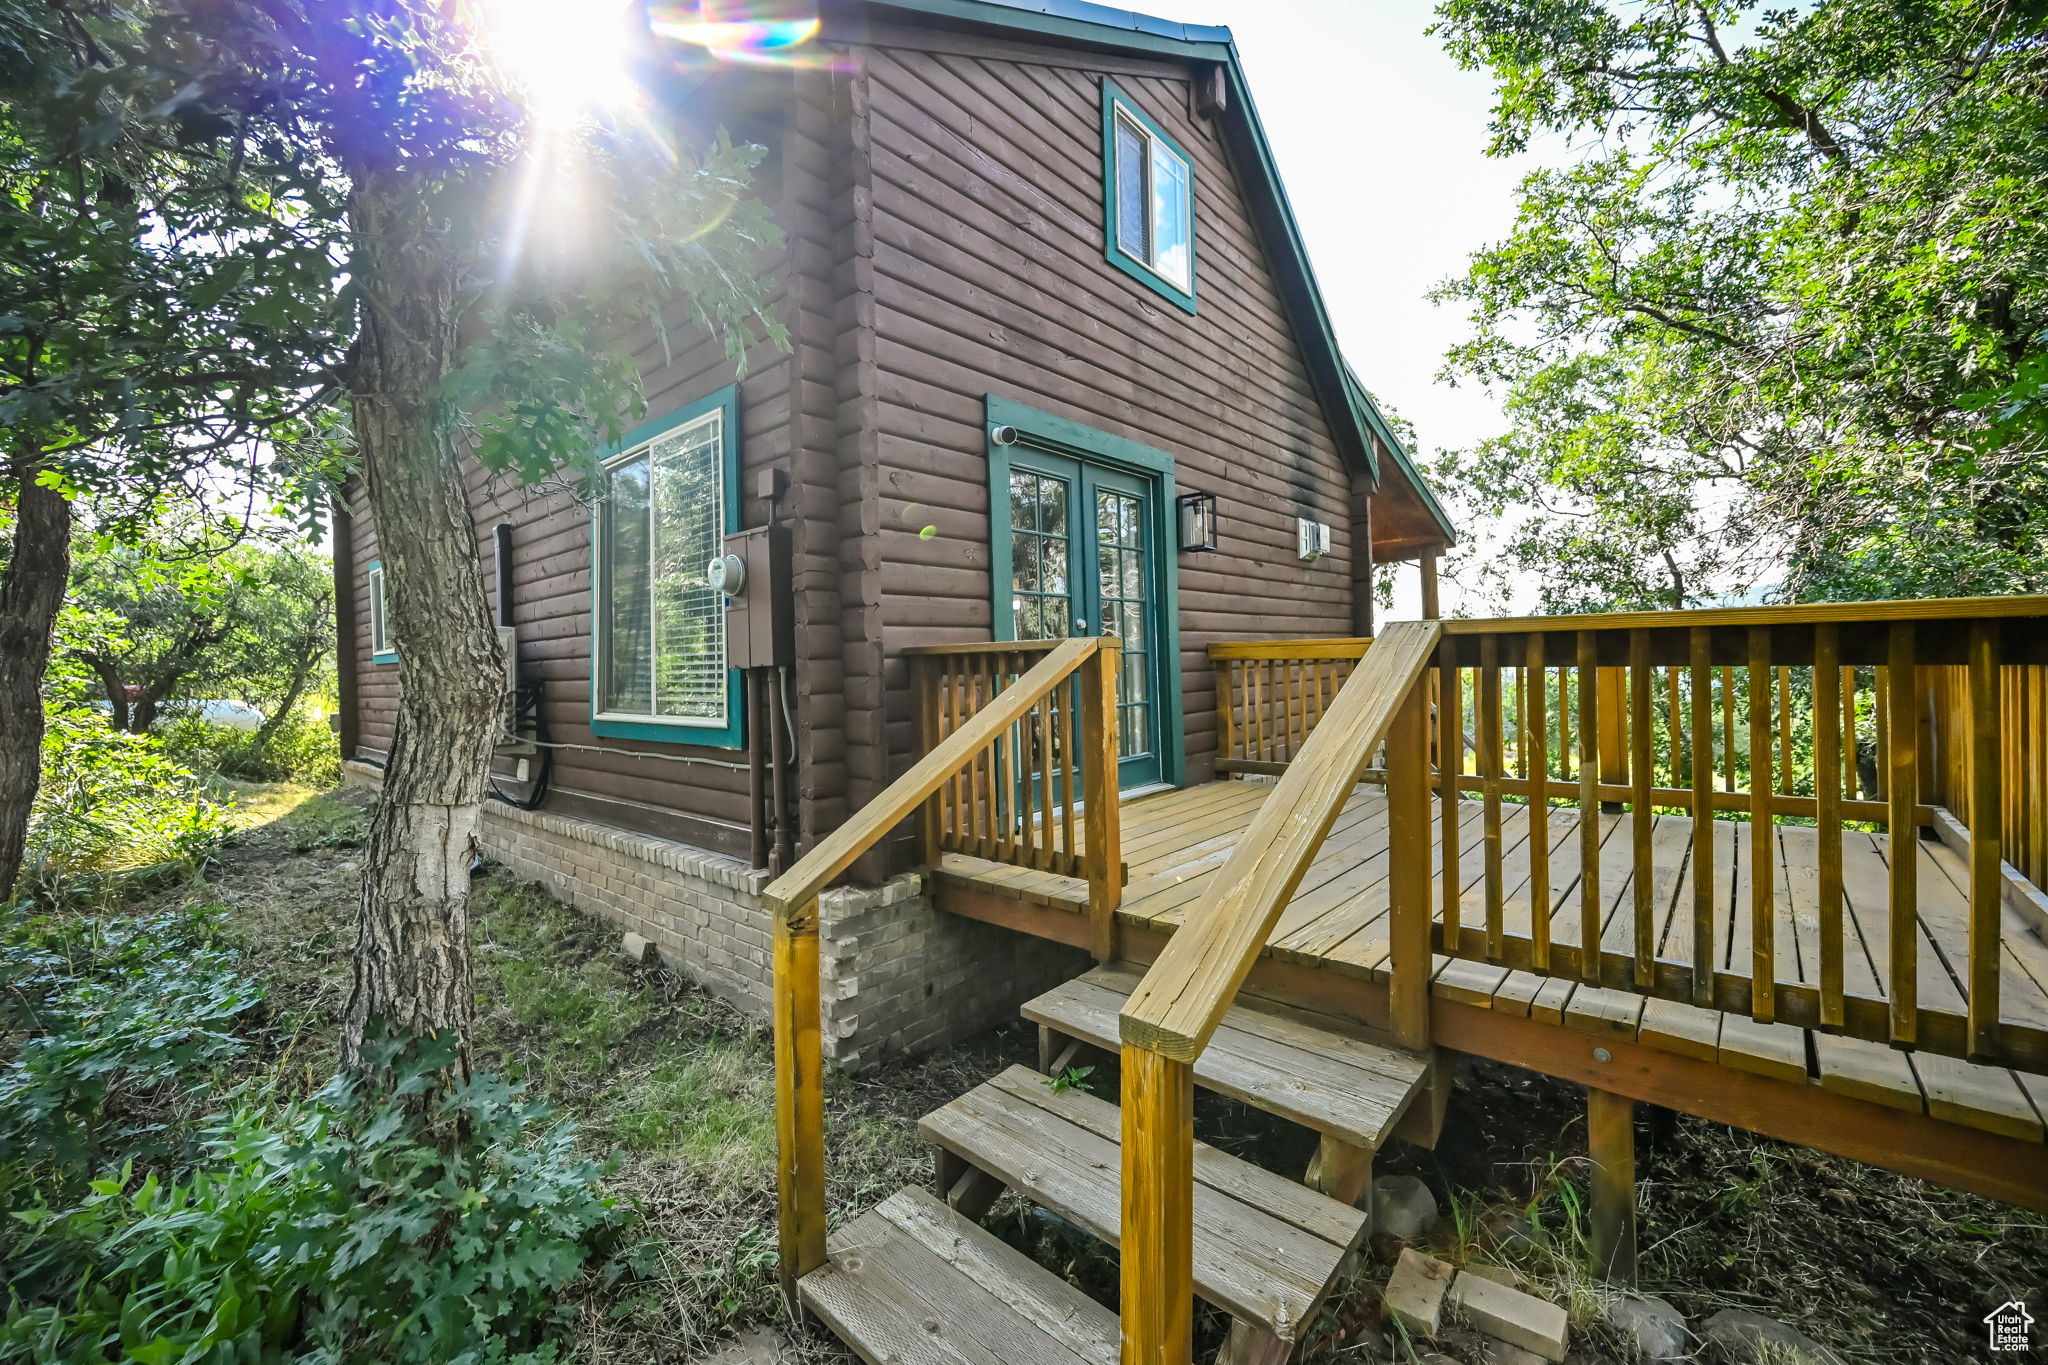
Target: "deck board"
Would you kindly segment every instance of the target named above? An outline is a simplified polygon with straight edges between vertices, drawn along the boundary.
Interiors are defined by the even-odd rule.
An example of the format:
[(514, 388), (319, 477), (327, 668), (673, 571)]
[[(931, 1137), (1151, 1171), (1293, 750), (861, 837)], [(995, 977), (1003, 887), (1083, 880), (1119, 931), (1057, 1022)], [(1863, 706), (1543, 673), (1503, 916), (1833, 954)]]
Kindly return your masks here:
[[(1828, 1090), (1997, 1132), (2042, 1139), (2048, 1079), (1918, 1054), (1674, 1001), (1641, 999), (1623, 990), (1492, 965), (1439, 958), (1431, 975), (1438, 996), (1637, 1042), (1764, 1076), (1813, 1081)], [(1387, 976), (1389, 894), (1385, 792), (1364, 784), (1343, 810), (1269, 938), (1267, 953), (1280, 959), (1378, 982)], [(1186, 920), (1272, 786), (1267, 783), (1227, 781), (1140, 798), (1123, 809), (1124, 855), (1132, 873), (1119, 918), (1169, 932)], [(1549, 811), (1549, 905), (1531, 905), (1529, 807), (1506, 802), (1500, 807), (1503, 930), (1526, 938), (1535, 914), (1547, 913), (1554, 943), (1575, 947), (1581, 940), (1581, 858), (1576, 807)], [(1967, 946), (1967, 866), (1951, 849), (1923, 841), (1918, 866), (1919, 991), (1922, 1007), (1959, 1013), (1966, 1007), (1961, 970)], [(1887, 835), (1844, 831), (1844, 988), (1853, 996), (1876, 999), (1888, 994)], [(1816, 985), (1821, 977), (1816, 834), (1806, 826), (1783, 825), (1773, 841), (1774, 969), (1778, 982)], [(1688, 815), (1660, 813), (1651, 829), (1652, 926), (1661, 963), (1691, 966), (1694, 937), (1695, 828)], [(1714, 967), (1747, 974), (1752, 960), (1750, 844), (1746, 825), (1722, 819), (1712, 825)], [(1636, 928), (1631, 815), (1601, 815), (1597, 932), (1604, 953), (1633, 955)], [(2048, 950), (2015, 915), (2007, 915), (1999, 1013), (2008, 1022), (2048, 1029)], [(1485, 927), (1484, 805), (1470, 799), (1459, 806), (1459, 921), (1469, 929)], [(1072, 904), (1080, 882), (949, 856), (945, 874), (1009, 887), (1042, 903)], [(1432, 905), (1441, 910), (1441, 821), (1434, 820)]]

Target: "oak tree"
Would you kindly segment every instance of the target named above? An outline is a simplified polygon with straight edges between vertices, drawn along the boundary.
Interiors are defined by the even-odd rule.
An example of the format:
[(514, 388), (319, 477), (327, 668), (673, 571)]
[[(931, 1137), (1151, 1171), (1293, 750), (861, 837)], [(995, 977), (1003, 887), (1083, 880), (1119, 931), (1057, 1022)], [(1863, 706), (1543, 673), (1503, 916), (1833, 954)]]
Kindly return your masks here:
[(1457, 60), (1495, 79), (1492, 154), (1562, 151), (1556, 163), (1526, 176), (1514, 229), (1438, 292), (1472, 310), (1473, 335), (1453, 352), (1447, 374), (1503, 392), (1510, 432), (1439, 461), (1436, 478), (1476, 514), (1508, 521), (1497, 573), (1539, 573), (1550, 609), (1685, 604), (1745, 593), (1837, 598), (2041, 590), (2048, 582), (2048, 82), (2048, 9), (2035, 0), (1833, 0), (1776, 10), (1745, 3), (1443, 0), (1435, 29)]

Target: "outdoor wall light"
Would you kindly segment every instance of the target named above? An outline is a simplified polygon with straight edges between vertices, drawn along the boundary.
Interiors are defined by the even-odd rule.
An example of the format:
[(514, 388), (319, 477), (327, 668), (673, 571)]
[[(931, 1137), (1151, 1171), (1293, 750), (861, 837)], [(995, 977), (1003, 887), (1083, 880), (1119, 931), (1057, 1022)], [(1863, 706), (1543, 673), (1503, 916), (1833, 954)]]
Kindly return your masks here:
[(1217, 547), (1217, 500), (1213, 493), (1195, 492), (1179, 496), (1176, 500), (1178, 516), (1178, 548), (1183, 551), (1214, 551)]

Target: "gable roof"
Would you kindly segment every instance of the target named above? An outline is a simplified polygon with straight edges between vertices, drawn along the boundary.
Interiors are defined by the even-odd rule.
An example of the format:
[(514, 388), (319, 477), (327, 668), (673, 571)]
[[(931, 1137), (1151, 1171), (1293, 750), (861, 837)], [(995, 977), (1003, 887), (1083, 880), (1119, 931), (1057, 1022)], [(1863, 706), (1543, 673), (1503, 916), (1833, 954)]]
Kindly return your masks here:
[(1079, 0), (868, 0), (875, 8), (900, 10), (953, 23), (1106, 51), (1215, 63), (1225, 74), (1228, 93), (1218, 127), (1246, 186), (1252, 215), (1301, 343), (1313, 383), (1349, 462), (1386, 491), (1408, 493), (1447, 546), (1455, 542), (1455, 527), (1415, 465), (1411, 455), (1343, 358), (1308, 254), (1251, 95), (1238, 51), (1228, 27), (1186, 24)]

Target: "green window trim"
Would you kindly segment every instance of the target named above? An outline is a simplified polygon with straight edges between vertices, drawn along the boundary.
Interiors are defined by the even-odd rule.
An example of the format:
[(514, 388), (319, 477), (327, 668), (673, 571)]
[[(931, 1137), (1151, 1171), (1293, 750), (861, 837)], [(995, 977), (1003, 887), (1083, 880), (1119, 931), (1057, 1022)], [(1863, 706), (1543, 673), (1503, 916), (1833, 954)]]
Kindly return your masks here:
[[(1198, 269), (1194, 215), (1193, 158), (1112, 79), (1103, 77), (1101, 107), (1105, 254), (1108, 262), (1192, 316), (1197, 312), (1196, 294)], [(1132, 255), (1120, 243), (1117, 126), (1120, 113), (1175, 156), (1184, 165), (1187, 178), (1186, 229), (1188, 257), (1187, 285), (1184, 289), (1144, 258)], [(1152, 230), (1148, 216), (1147, 234)]]
[(998, 427), (1014, 427), (1023, 445), (1113, 468), (1149, 482), (1153, 486), (1151, 532), (1160, 550), (1161, 579), (1157, 607), (1159, 633), (1154, 694), (1158, 708), (1161, 780), (1172, 786), (1184, 785), (1186, 765), (1178, 606), (1175, 460), (1172, 454), (1062, 418), (1000, 395), (987, 394), (985, 433), (991, 520), (990, 543), (992, 637), (1000, 642), (1017, 639), (1012, 606), (1013, 563), (1009, 489), (1013, 446), (996, 444), (991, 433)]
[[(593, 502), (590, 526), (591, 578), (591, 656), (590, 731), (598, 736), (732, 749), (745, 747), (744, 683), (742, 671), (728, 668), (724, 723), (714, 724), (682, 717), (667, 718), (599, 713), (600, 669), (605, 638), (601, 543), (601, 499)], [(737, 385), (729, 385), (687, 405), (640, 424), (597, 454), (600, 464), (714, 412), (720, 412), (721, 476), (725, 535), (741, 529), (742, 501), (740, 486)]]
[[(380, 559), (369, 561), (366, 572), (372, 662), (381, 665), (396, 664), (400, 659), (389, 629), (387, 581), (382, 563)], [(378, 641), (381, 635), (385, 643), (380, 649)]]

